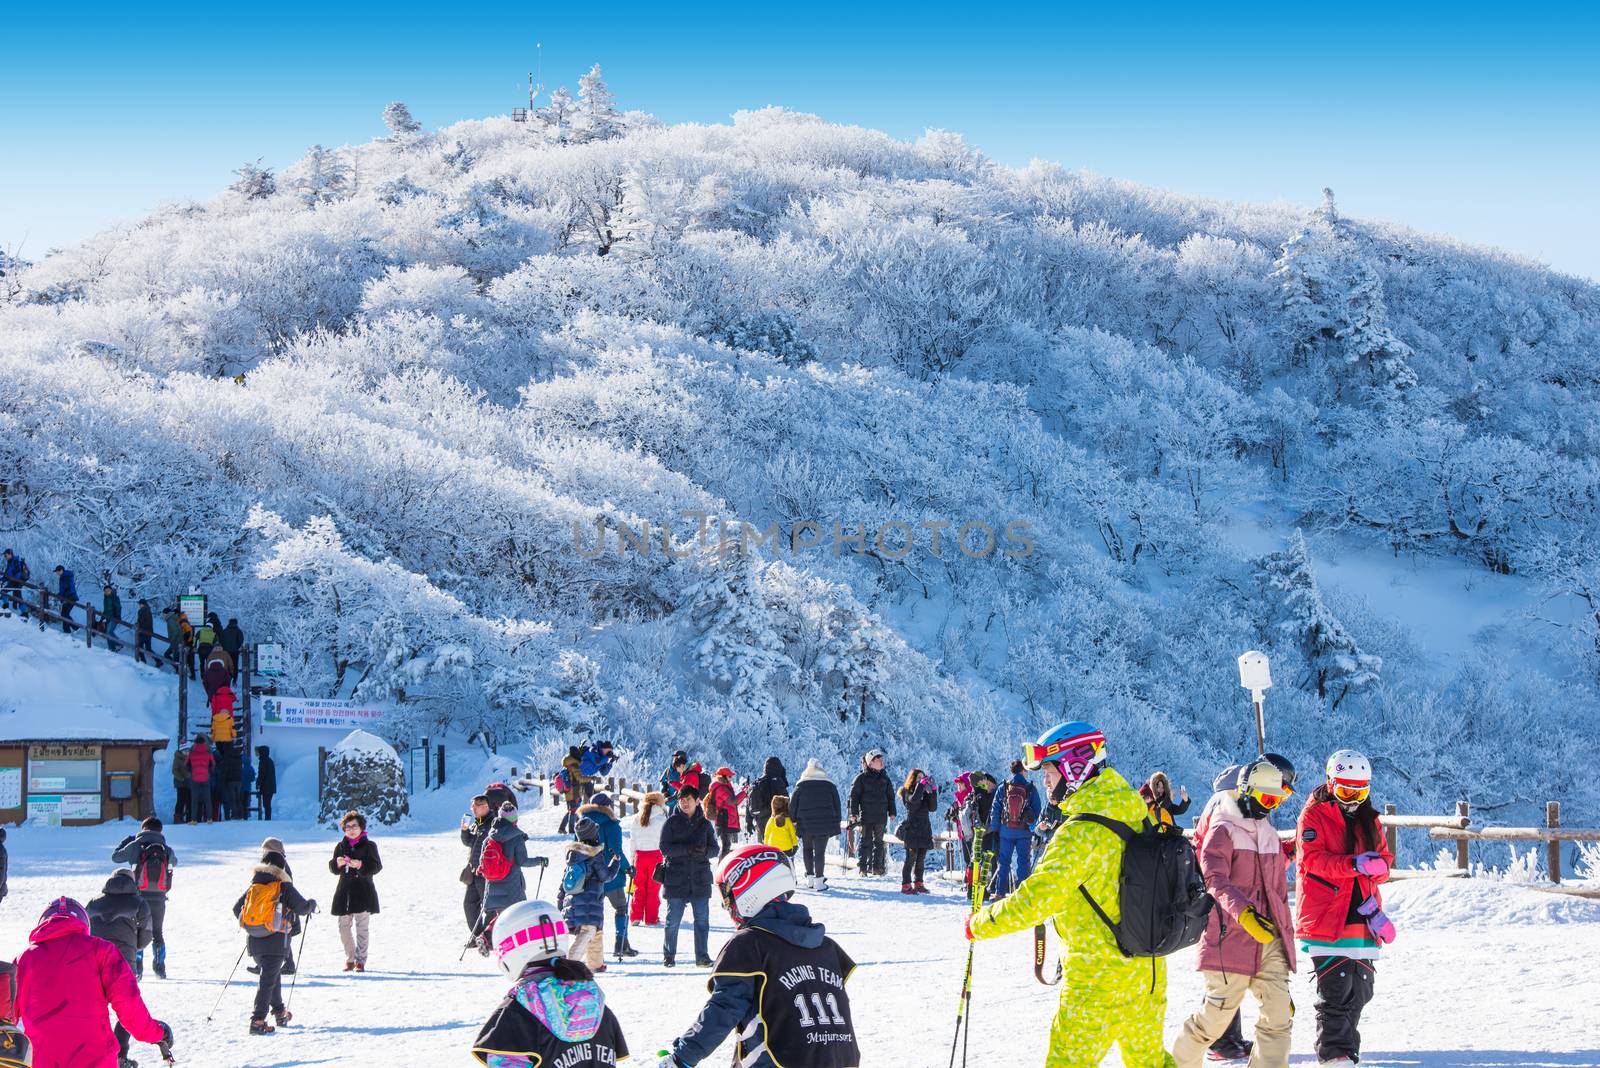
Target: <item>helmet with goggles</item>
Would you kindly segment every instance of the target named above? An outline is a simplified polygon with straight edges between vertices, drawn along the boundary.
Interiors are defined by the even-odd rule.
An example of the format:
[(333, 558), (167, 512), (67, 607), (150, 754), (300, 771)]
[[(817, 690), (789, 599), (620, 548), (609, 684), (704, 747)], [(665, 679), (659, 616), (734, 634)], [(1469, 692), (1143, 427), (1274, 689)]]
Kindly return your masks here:
[(1343, 749), (1334, 753), (1329, 757), (1325, 767), (1328, 788), (1335, 800), (1344, 806), (1351, 807), (1358, 806), (1369, 797), (1372, 774), (1370, 760), (1363, 754), (1355, 750)]
[(1062, 777), (1062, 787), (1058, 788), (1059, 800), (1080, 788), (1106, 765), (1106, 740), (1101, 731), (1085, 721), (1070, 721), (1058, 725), (1042, 734), (1037, 741), (1023, 745), (1023, 765), (1030, 770), (1037, 770), (1047, 764), (1053, 764)]
[(1280, 807), (1292, 793), (1292, 788), (1288, 785), (1280, 768), (1270, 760), (1263, 758), (1251, 762), (1241, 768), (1237, 782), (1238, 799), (1241, 810), (1248, 818), (1260, 819)]

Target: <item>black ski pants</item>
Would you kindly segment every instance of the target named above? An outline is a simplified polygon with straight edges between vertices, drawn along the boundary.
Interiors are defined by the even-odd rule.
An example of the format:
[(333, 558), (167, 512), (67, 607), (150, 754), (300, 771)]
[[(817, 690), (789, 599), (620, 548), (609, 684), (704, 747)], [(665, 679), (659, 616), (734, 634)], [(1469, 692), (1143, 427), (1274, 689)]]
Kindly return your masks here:
[(813, 876), (825, 876), (825, 864), (827, 844), (831, 836), (827, 835), (806, 835), (803, 839), (803, 859), (805, 874)]
[(884, 836), (886, 829), (886, 824), (862, 823), (860, 827), (860, 842), (858, 848), (858, 867), (861, 874), (883, 874), (886, 869)]
[(1327, 956), (1312, 957), (1317, 977), (1316, 1028), (1315, 1047), (1320, 1061), (1325, 1061), (1341, 1058), (1358, 1059), (1360, 1052), (1359, 1020), (1363, 1009), (1373, 996), (1375, 979), (1374, 961)]
[(902, 884), (915, 884), (924, 882), (924, 861), (928, 850), (906, 847), (902, 873)]

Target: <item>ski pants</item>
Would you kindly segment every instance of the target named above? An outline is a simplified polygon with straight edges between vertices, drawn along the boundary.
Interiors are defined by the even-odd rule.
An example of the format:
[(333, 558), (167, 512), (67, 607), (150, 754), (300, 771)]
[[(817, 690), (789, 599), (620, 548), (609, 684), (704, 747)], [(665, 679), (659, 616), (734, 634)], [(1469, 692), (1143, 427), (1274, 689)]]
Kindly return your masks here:
[(251, 1019), (266, 1020), (269, 1011), (282, 1011), (284, 1007), (281, 991), (281, 978), (288, 960), (288, 949), (287, 936), (277, 935), (263, 938), (250, 938), (249, 954), (260, 969), (258, 984)]
[(1251, 1068), (1287, 1068), (1294, 1011), (1290, 990), (1290, 975), (1282, 941), (1275, 940), (1264, 947), (1257, 971), (1252, 975), (1207, 970), (1202, 972), (1206, 987), (1205, 999), (1200, 1010), (1186, 1020), (1172, 1049), (1177, 1068), (1199, 1068), (1203, 1061), (1207, 1047), (1224, 1032), (1248, 992), (1256, 998), (1261, 1010), (1255, 1026), (1255, 1044), (1251, 1058)]
[(860, 840), (858, 844), (858, 870), (862, 875), (884, 873), (886, 850), (884, 839), (886, 824), (864, 823), (860, 824)]
[(609, 902), (613, 911), (613, 922), (615, 938), (620, 941), (626, 939), (629, 925), (629, 912), (630, 908), (625, 888), (620, 888), (604, 892), (605, 900)]
[(824, 834), (820, 835), (806, 835), (803, 839), (803, 857), (805, 874), (816, 876), (826, 876), (825, 866), (827, 845), (831, 836)]
[(1375, 961), (1329, 956), (1312, 957), (1316, 975), (1317, 990), (1316, 1015), (1316, 1049), (1319, 1060), (1326, 1061), (1342, 1058), (1358, 1059), (1360, 1052), (1359, 1022), (1362, 1011), (1373, 995), (1375, 978)]
[(660, 850), (639, 850), (636, 855), (635, 888), (629, 916), (634, 923), (657, 924), (660, 918), (660, 885), (654, 874), (663, 857)]
[(902, 884), (921, 884), (924, 879), (924, 862), (928, 850), (906, 847), (904, 860), (902, 868)]
[(1110, 997), (1096, 994), (1094, 972), (1069, 966), (1061, 983), (1060, 1003), (1051, 1025), (1045, 1068), (1098, 1068), (1114, 1043), (1119, 1046), (1123, 1064), (1129, 1068), (1169, 1068), (1171, 1062), (1163, 1046), (1163, 1029), (1166, 1005), (1165, 974), (1153, 992)]
[(568, 959), (585, 963), (593, 971), (597, 971), (605, 965), (603, 955), (604, 949), (601, 928), (593, 925), (580, 925), (574, 930), (567, 955)]
[(152, 944), (157, 948), (158, 952), (165, 946), (164, 935), (164, 921), (167, 904), (166, 895), (150, 894), (140, 894), (143, 899), (149, 907), (151, 918)]
[(191, 808), (190, 817), (193, 822), (203, 823), (211, 821), (213, 805), (211, 782), (191, 782), (190, 787)]
[(463, 900), (463, 907), (468, 927), (475, 935), (479, 917), (482, 910), (482, 904), (485, 886), (485, 879), (481, 876), (474, 875), (471, 881), (466, 887)]
[[(1008, 893), (1019, 883), (1027, 878), (1032, 871), (1031, 838), (1030, 832), (1001, 830), (999, 836), (998, 872), (995, 887), (996, 893), (1002, 895)], [(1014, 857), (1015, 864), (1015, 877), (1013, 881), (1011, 872)]]

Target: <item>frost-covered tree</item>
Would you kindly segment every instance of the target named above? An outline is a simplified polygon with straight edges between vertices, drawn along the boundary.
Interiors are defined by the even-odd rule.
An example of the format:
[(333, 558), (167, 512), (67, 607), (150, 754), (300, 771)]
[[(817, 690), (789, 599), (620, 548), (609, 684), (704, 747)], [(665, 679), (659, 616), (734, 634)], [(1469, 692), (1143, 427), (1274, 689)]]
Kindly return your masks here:
[(1393, 334), (1388, 325), (1380, 278), (1369, 262), (1358, 258), (1351, 265), (1341, 318), (1335, 337), (1342, 344), (1345, 361), (1366, 376), (1368, 384), (1384, 398), (1416, 386), (1417, 379), (1409, 364), (1412, 349)]
[(1295, 364), (1306, 367), (1323, 348), (1334, 340), (1338, 330), (1337, 309), (1341, 299), (1337, 267), (1338, 253), (1334, 233), (1323, 212), (1317, 212), (1282, 246), (1271, 275), (1278, 287), (1283, 331), (1287, 337)]
[(262, 166), (260, 158), (253, 162), (246, 163), (232, 172), (237, 176), (237, 180), (228, 187), (248, 199), (263, 199), (273, 196), (277, 190), (277, 180), (272, 168)]
[(762, 594), (761, 565), (743, 548), (743, 542), (735, 536), (707, 563), (707, 574), (686, 592), (690, 617), (696, 629), (693, 651), (696, 664), (740, 709), (746, 710), (764, 724), (772, 723), (777, 711), (771, 688), (785, 669), (792, 667), (783, 653), (783, 644)]
[(415, 137), (422, 130), (422, 125), (412, 115), (407, 105), (400, 101), (394, 101), (386, 106), (383, 113), (383, 122), (390, 131), (390, 140), (394, 142), (402, 142)]
[(295, 191), (305, 205), (314, 207), (340, 199), (349, 193), (353, 179), (352, 169), (340, 159), (338, 154), (318, 144), (312, 146), (303, 162), (301, 175), (292, 183)]
[(1315, 572), (1303, 534), (1297, 528), (1284, 551), (1263, 557), (1257, 566), (1257, 575), (1271, 601), (1272, 629), (1298, 651), (1319, 699), (1329, 701), (1335, 711), (1346, 696), (1379, 682), (1383, 658), (1362, 651), (1346, 627), (1327, 606), (1318, 587)]
[(569, 139), (578, 107), (570, 92), (564, 85), (551, 92), (549, 104), (536, 110), (535, 114), (547, 139), (558, 142), (563, 142)]
[(607, 140), (619, 135), (622, 127), (613, 96), (603, 79), (600, 64), (595, 64), (579, 81), (577, 113), (574, 122), (574, 132), (578, 140)]

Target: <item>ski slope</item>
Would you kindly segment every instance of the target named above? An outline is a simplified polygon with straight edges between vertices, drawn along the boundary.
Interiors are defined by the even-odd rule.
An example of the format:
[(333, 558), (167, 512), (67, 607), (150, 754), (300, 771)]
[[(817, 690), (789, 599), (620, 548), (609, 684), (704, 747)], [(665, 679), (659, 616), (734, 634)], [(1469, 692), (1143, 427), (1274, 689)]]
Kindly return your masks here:
[[(374, 828), (385, 864), (367, 974), (346, 975), (334, 920), (322, 913), (310, 921), (291, 1025), (266, 1038), (245, 1034), (254, 980), (241, 969), (225, 993), (221, 985), (244, 944), (230, 911), (266, 832), (282, 837), (302, 891), (327, 906), (335, 880), (326, 868), (335, 833), (288, 821), (178, 827), (168, 836), (180, 859), (168, 912), (169, 981), (146, 978), (144, 992), (153, 1011), (174, 1026), (181, 1065), (214, 1068), (285, 1068), (315, 1065), (467, 1065), (467, 1047), (506, 985), (489, 961), (474, 955), (457, 960), (465, 932), (457, 874), (464, 860), (445, 797), (427, 799), (401, 830)], [(1368, 1066), (1600, 1065), (1600, 904), (1498, 883), (1439, 880), (1396, 884), (1388, 895), (1400, 938), (1380, 966), (1377, 995), (1363, 1026)], [(959, 893), (936, 878), (933, 897), (903, 898), (892, 880), (862, 881), (852, 875), (835, 878), (832, 892), (800, 895), (862, 966), (849, 983), (865, 1065), (928, 1068), (945, 1065), (965, 954)], [(10, 831), (11, 893), (0, 906), (0, 953), (15, 957), (43, 906), (56, 895), (93, 896), (112, 867), (107, 857), (131, 823), (63, 831), (24, 827)], [(1032, 979), (1030, 939), (1021, 935), (979, 945), (975, 965), (972, 1058), (984, 1065), (1041, 1065), (1056, 994)], [(635, 928), (636, 962), (613, 966), (601, 979), (639, 1064), (693, 1020), (704, 995), (704, 971), (660, 966), (661, 930)], [(1174, 960), (1167, 1023), (1169, 1040), (1201, 994), (1191, 952)], [(1313, 993), (1307, 977), (1296, 978), (1295, 1063), (1312, 1063)], [(524, 814), (534, 849), (560, 862), (555, 810)], [(712, 946), (716, 951), (731, 929), (714, 904)], [(145, 1068), (158, 1061), (153, 1047), (134, 1048)], [(706, 1063), (726, 1064), (730, 1044)], [(212, 1023), (205, 1019), (220, 993), (222, 1002)]]

